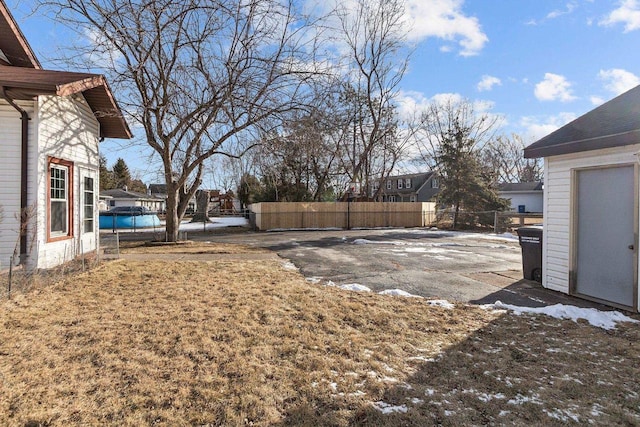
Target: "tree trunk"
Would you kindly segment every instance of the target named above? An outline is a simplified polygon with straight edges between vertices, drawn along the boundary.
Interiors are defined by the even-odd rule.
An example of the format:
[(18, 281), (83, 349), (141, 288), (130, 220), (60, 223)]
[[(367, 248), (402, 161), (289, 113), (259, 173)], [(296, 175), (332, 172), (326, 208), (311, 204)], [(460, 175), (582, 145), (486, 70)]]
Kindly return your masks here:
[(211, 222), (208, 215), (210, 203), (210, 191), (206, 190), (200, 190), (197, 194), (197, 208), (196, 212), (193, 217), (191, 222), (196, 224), (196, 222), (200, 223)]
[(180, 221), (178, 214), (178, 195), (176, 189), (173, 185), (167, 185), (166, 228), (166, 242), (177, 242), (178, 238)]

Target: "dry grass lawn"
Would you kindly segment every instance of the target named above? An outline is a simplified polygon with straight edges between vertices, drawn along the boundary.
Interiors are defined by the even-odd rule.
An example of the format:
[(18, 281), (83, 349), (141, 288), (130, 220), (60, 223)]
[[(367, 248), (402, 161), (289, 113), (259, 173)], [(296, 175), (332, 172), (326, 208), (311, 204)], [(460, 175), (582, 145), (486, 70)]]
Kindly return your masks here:
[(474, 424), (539, 425), (575, 423), (607, 425), (640, 424), (640, 354), (638, 326), (629, 324), (609, 332), (581, 323), (529, 316), (517, 317), (457, 304), (454, 310), (429, 305), (425, 300), (348, 292), (307, 283), (297, 272), (284, 269), (278, 261), (208, 262), (147, 262), (115, 261), (66, 278), (58, 283), (0, 301), (0, 425), (311, 425), (451, 425)]

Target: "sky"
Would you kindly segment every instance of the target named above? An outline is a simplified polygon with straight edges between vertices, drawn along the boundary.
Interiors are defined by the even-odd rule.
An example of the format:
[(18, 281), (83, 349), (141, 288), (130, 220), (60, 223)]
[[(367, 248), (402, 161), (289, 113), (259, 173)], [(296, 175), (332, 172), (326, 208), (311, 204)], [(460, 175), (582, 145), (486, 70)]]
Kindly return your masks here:
[[(409, 115), (433, 101), (448, 95), (470, 100), (478, 109), (502, 116), (501, 134), (515, 133), (523, 137), (526, 143), (531, 143), (585, 113), (640, 83), (640, 0), (406, 0), (406, 22), (411, 25), (408, 42), (413, 50), (408, 70), (402, 82), (398, 99), (401, 113)], [(6, 0), (27, 39), (45, 68), (61, 69), (53, 60), (63, 47), (69, 46), (69, 31), (41, 12), (29, 13), (36, 0)], [(130, 168), (148, 183), (154, 180), (154, 172), (159, 168), (136, 148), (127, 148), (127, 142), (106, 140), (100, 147), (111, 165), (119, 157), (125, 158)]]

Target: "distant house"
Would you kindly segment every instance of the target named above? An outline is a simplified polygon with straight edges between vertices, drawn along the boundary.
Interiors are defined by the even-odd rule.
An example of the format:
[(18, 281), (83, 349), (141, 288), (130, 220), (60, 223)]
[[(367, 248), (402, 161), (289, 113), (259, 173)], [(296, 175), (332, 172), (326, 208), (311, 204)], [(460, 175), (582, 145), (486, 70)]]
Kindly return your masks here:
[(498, 185), (498, 195), (502, 198), (508, 199), (511, 203), (510, 210), (518, 212), (539, 213), (543, 212), (543, 182), (527, 182), (525, 183), (502, 183)]
[(4, 2), (0, 0), (0, 130), (0, 207), (0, 269), (5, 269), (12, 260), (29, 268), (50, 268), (72, 259), (82, 253), (96, 252), (99, 245), (98, 223), (99, 141), (103, 138), (131, 138), (130, 131), (104, 77), (96, 74), (44, 70), (17, 25)]
[(585, 114), (524, 149), (525, 158), (544, 157), (544, 230), (542, 248), (542, 283), (544, 287), (631, 310), (638, 311), (639, 305), (638, 275), (639, 265), (638, 252), (640, 181), (640, 85)]
[[(148, 187), (148, 191), (151, 196), (164, 200), (165, 202), (163, 206), (163, 210), (166, 209), (166, 203), (167, 196), (166, 184), (150, 184)], [(186, 209), (187, 214), (192, 214), (196, 211), (197, 203), (195, 194), (191, 199), (188, 204), (187, 211)]]
[(100, 192), (100, 197), (104, 198), (110, 209), (115, 207), (134, 206), (140, 206), (145, 207), (152, 211), (161, 212), (165, 210), (165, 206), (166, 198), (161, 198), (146, 194), (130, 191), (125, 188), (123, 189), (117, 189), (105, 190)]
[(434, 172), (426, 172), (404, 175), (390, 176), (380, 181), (376, 181), (373, 185), (372, 194), (375, 194), (380, 187), (378, 200), (384, 202), (427, 202), (432, 201), (439, 191), (439, 184), (437, 176)]

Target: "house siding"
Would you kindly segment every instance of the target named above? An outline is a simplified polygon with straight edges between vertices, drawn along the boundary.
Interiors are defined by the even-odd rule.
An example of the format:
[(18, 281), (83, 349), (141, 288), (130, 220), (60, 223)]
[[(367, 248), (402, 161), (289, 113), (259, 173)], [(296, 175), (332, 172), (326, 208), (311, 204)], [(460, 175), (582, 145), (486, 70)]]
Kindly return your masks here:
[(571, 265), (572, 214), (571, 209), (573, 192), (572, 175), (574, 170), (593, 167), (603, 167), (638, 163), (637, 153), (640, 149), (640, 144), (616, 148), (604, 149), (558, 156), (547, 157), (544, 162), (545, 178), (544, 207), (543, 274), (543, 287), (567, 293), (571, 290), (569, 277)]
[[(37, 191), (39, 208), (37, 217), (38, 235), (36, 253), (36, 267), (41, 268), (49, 268), (75, 258), (83, 252), (97, 251), (99, 245), (98, 222), (98, 212), (99, 154), (98, 150), (99, 124), (89, 106), (80, 95), (72, 97), (42, 96), (38, 98), (39, 115), (38, 130), (38, 144)], [(48, 160), (49, 156), (73, 162), (73, 238), (50, 242), (47, 239), (48, 219), (47, 214), (47, 202)], [(85, 175), (94, 178), (94, 233), (82, 233), (83, 217), (82, 201), (83, 195), (82, 186)]]
[[(0, 214), (0, 271), (7, 269), (15, 249), (19, 242), (20, 223), (19, 219), (21, 208), (20, 204), (21, 182), (21, 131), (22, 127), (20, 113), (4, 101), (0, 101), (0, 121), (2, 129), (0, 136), (0, 206), (2, 210)], [(19, 102), (18, 105), (26, 111), (31, 119), (29, 123), (30, 151), (29, 163), (33, 167), (36, 155), (32, 138), (35, 132), (34, 107), (34, 102)], [(32, 185), (33, 178), (29, 177)]]

